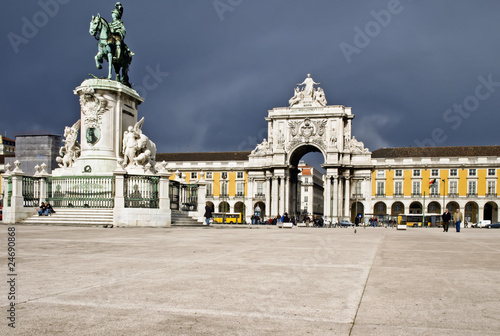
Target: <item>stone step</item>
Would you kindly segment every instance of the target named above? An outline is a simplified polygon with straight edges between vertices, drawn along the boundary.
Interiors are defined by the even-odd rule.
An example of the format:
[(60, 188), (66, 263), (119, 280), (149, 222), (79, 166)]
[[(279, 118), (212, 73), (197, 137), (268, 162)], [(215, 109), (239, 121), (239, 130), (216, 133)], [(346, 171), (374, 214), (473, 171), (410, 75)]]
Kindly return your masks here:
[(104, 221), (99, 222), (99, 221), (92, 222), (86, 221), (77, 221), (73, 220), (71, 221), (50, 221), (30, 222), (24, 221), (21, 223), (28, 225), (32, 225), (63, 226), (67, 226), (88, 227), (112, 227), (113, 223), (112, 222)]
[(180, 211), (174, 210), (172, 210), (171, 215), (171, 225), (174, 226), (189, 226), (193, 227), (198, 226), (203, 226), (203, 223), (201, 223), (197, 220), (193, 218), (188, 216), (187, 214)]
[(56, 208), (56, 213), (54, 213), (49, 216), (39, 216), (37, 213), (23, 221), (24, 224), (37, 225), (49, 225), (62, 226), (66, 225), (71, 226), (113, 226), (113, 209), (93, 209), (71, 208)]

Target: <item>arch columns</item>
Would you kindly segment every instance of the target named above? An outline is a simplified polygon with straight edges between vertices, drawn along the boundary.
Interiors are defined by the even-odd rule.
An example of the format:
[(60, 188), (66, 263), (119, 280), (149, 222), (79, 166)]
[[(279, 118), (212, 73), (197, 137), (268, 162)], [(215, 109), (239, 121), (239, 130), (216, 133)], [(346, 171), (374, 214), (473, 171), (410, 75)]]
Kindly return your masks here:
[(290, 212), (291, 207), (290, 202), (290, 177), (288, 176), (286, 176), (283, 178), (284, 182), (283, 180), (284, 192), (283, 190), (284, 196), (284, 205), (283, 212), (287, 212), (289, 215), (290, 217), (292, 214)]
[(346, 176), (345, 179), (345, 187), (344, 192), (345, 190), (344, 199), (344, 216), (346, 217), (350, 217), (350, 183), (351, 179), (350, 176)]
[(270, 216), (274, 217), (274, 216), (278, 215), (279, 207), (278, 209), (279, 204), (278, 202), (279, 196), (279, 192), (278, 177), (274, 175), (271, 179), (271, 207)]
[(332, 176), (330, 175), (325, 174), (323, 184), (324, 182), (324, 192), (323, 196), (324, 200), (324, 205), (323, 209), (324, 215), (326, 218), (331, 219), (332, 215), (331, 211), (332, 197), (332, 193), (331, 182)]
[(286, 186), (286, 178), (283, 176), (281, 176), (279, 182), (279, 202), (278, 213), (281, 215), (288, 210), (285, 209), (286, 199), (286, 192), (285, 194)]
[(265, 192), (264, 190), (265, 197), (266, 215), (268, 216), (272, 216), (273, 214), (271, 204), (272, 193), (271, 192), (271, 183), (272, 179), (270, 176), (270, 172), (266, 172), (265, 183)]
[(344, 188), (344, 184), (342, 179), (343, 178), (339, 176), (338, 179), (338, 189), (336, 194), (337, 196), (336, 205), (337, 203), (337, 217), (339, 217), (339, 218), (344, 216), (343, 200)]
[(334, 176), (333, 179), (333, 192), (332, 211), (332, 216), (338, 220), (339, 215), (338, 210), (339, 190), (339, 181), (338, 176)]

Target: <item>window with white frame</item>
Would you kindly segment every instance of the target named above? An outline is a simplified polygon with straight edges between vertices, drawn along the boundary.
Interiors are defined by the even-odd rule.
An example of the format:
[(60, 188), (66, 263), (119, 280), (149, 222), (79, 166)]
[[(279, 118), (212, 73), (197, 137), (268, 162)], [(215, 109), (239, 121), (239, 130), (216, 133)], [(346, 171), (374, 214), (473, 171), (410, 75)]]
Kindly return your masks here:
[(477, 176), (477, 172), (476, 169), (469, 169), (469, 176)]
[(228, 175), (227, 172), (221, 172), (221, 178), (223, 179), (227, 179)]
[(439, 184), (437, 179), (435, 182), (430, 185), (430, 194), (435, 196), (439, 194)]
[(264, 194), (264, 183), (262, 182), (257, 182), (257, 196), (263, 196)]
[(244, 173), (242, 172), (237, 172), (237, 177), (238, 179), (242, 179), (244, 177)]
[(211, 183), (207, 183), (206, 188), (206, 192), (207, 196), (213, 196), (213, 183), (209, 182)]
[(304, 196), (304, 202), (308, 202), (308, 196), (306, 196), (308, 195)]
[(403, 175), (402, 170), (396, 170), (395, 172), (395, 176), (398, 177), (402, 177)]
[(432, 169), (431, 172), (431, 176), (435, 177), (439, 176), (439, 169)]
[(458, 193), (458, 181), (450, 181), (449, 188), (449, 194), (457, 195)]
[(236, 189), (237, 195), (235, 196), (244, 196), (244, 183), (242, 182), (238, 182), (236, 185)]
[(420, 181), (413, 181), (412, 184), (412, 194), (415, 195), (420, 195), (421, 191), (421, 185)]
[(395, 184), (395, 189), (394, 187), (395, 193), (395, 195), (399, 195), (399, 196), (403, 195), (403, 182), (401, 181), (396, 181)]
[(458, 176), (458, 172), (457, 169), (450, 169), (450, 176)]
[(477, 190), (476, 185), (477, 187), (477, 182), (475, 181), (468, 181), (468, 194), (471, 195), (475, 195), (477, 194)]
[(496, 176), (496, 169), (488, 169), (488, 176)]
[(308, 186), (304, 187), (304, 192), (308, 192), (308, 187), (306, 187)]
[(487, 186), (487, 191), (488, 195), (492, 196), (496, 194), (496, 181), (488, 181)]
[(197, 179), (198, 175), (196, 172), (191, 172), (191, 179)]
[(355, 182), (354, 189), (354, 193), (357, 195), (362, 195), (362, 182), (358, 180), (356, 181)]
[(419, 169), (415, 169), (414, 171), (413, 169), (413, 176), (416, 177), (420, 177), (421, 175), (421, 171)]
[(384, 178), (385, 176), (385, 171), (383, 170), (377, 170), (376, 177), (379, 178)]
[(228, 195), (228, 182), (226, 181), (221, 181), (221, 190), (220, 188), (221, 192), (221, 196), (223, 196), (227, 197)]
[(212, 179), (213, 177), (212, 172), (207, 172), (206, 175), (206, 179)]
[(385, 182), (380, 181), (378, 182), (377, 183), (377, 191), (376, 195), (378, 196), (382, 196), (385, 195)]

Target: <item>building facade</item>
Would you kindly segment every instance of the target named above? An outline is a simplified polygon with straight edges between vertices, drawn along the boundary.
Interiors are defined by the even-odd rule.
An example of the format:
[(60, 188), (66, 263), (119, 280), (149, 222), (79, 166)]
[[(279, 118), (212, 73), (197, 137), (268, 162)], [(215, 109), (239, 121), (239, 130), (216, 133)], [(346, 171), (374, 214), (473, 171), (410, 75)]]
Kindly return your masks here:
[[(383, 220), (388, 220), (400, 214), (414, 215), (433, 214), (436, 219), (447, 207), (451, 212), (458, 208), (463, 212), (466, 220), (472, 222), (487, 219), (498, 221), (498, 205), (500, 200), (497, 185), (498, 175), (500, 171), (500, 146), (407, 148), (384, 148), (371, 152), (351, 134), (353, 116), (351, 108), (338, 105), (328, 106), (321, 88), (308, 76), (302, 85), (296, 88), (289, 107), (275, 108), (268, 112), (268, 136), (250, 152), (158, 154), (159, 161), (164, 160), (170, 172), (175, 172), (175, 178), (194, 183), (200, 179), (206, 180), (207, 200), (217, 212), (240, 212), (247, 221), (256, 211), (264, 218), (275, 217), (286, 212), (292, 215), (318, 214), (334, 221), (343, 220), (354, 221), (356, 214), (366, 221), (373, 216)], [(311, 152), (318, 152), (323, 155), (325, 172), (322, 176), (318, 171), (301, 165), (300, 161), (304, 155)]]
[(15, 140), (13, 140), (4, 136), (0, 135), (0, 155), (14, 155), (15, 153)]
[(298, 176), (299, 190), (299, 194), (297, 208), (302, 216), (308, 215), (310, 216), (315, 215), (322, 216), (324, 209), (323, 210), (324, 201), (323, 174), (317, 169), (311, 166), (307, 165), (304, 161), (300, 161), (298, 166), (299, 172)]
[(371, 212), (376, 215), (419, 214), (441, 214), (447, 207), (452, 213), (458, 208), (463, 212), (465, 220), (475, 223), (484, 219), (498, 221), (498, 211), (499, 197), (497, 183), (500, 170), (500, 146), (471, 146), (469, 147), (438, 147), (416, 148), (385, 148), (374, 151), (372, 155), (373, 168), (372, 179), (372, 198), (373, 208)]

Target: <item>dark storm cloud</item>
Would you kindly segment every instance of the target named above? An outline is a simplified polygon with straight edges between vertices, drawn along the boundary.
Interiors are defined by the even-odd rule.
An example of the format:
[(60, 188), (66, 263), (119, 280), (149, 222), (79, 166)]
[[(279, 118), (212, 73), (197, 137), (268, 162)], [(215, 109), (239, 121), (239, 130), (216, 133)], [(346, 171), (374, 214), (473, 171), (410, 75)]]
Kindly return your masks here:
[[(147, 100), (139, 108), (140, 116), (145, 116), (144, 132), (156, 142), (160, 152), (250, 150), (265, 137), (267, 110), (286, 105), (296, 83), (302, 82), (308, 72), (324, 88), (329, 104), (351, 106), (356, 117), (353, 122), (353, 134), (372, 150), (385, 146), (452, 145), (497, 145), (500, 98), (500, 19), (500, 4), (496, 1), (437, 1), (384, 0), (380, 1), (282, 0), (202, 0), (180, 1), (122, 1), (124, 8), (123, 20), (127, 30), (126, 42), (135, 53), (130, 72), (132, 83)], [(73, 124), (79, 117), (78, 98), (71, 92), (90, 74), (104, 76), (104, 70), (96, 70), (93, 58), (97, 51), (96, 41), (88, 34), (90, 18), (99, 12), (109, 21), (115, 1), (42, 0), (38, 1), (10, 1), (3, 2), (3, 18), (0, 22), (3, 84), (0, 93), (3, 115), (0, 131), (10, 136), (35, 132), (62, 134), (64, 126)], [(480, 84), (482, 98), (475, 97)]]

